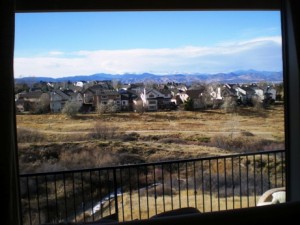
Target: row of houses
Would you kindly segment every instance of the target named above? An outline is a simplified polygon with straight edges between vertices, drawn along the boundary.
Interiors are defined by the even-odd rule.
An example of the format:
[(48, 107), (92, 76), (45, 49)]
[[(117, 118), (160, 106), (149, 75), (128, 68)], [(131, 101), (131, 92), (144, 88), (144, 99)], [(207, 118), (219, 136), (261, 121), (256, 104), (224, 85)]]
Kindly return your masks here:
[(117, 106), (119, 111), (134, 111), (143, 110), (147, 111), (172, 110), (183, 104), (191, 98), (193, 101), (193, 110), (202, 109), (216, 104), (220, 104), (227, 98), (232, 98), (240, 104), (249, 104), (254, 97), (262, 102), (267, 99), (276, 101), (276, 89), (269, 86), (262, 88), (254, 84), (248, 86), (235, 84), (215, 85), (204, 85), (189, 87), (189, 88), (182, 84), (177, 84), (169, 83), (165, 85), (158, 85), (155, 87), (147, 87), (143, 84), (128, 84), (124, 85), (117, 90), (105, 82), (103, 83), (98, 83), (88, 87), (82, 91), (67, 89), (61, 89), (44, 92), (41, 90), (33, 90), (16, 94), (16, 108), (18, 112), (30, 111), (43, 113), (49, 111), (54, 113), (61, 112), (66, 102), (73, 102), (79, 105), (83, 112), (95, 111), (99, 104), (105, 104), (112, 103)]

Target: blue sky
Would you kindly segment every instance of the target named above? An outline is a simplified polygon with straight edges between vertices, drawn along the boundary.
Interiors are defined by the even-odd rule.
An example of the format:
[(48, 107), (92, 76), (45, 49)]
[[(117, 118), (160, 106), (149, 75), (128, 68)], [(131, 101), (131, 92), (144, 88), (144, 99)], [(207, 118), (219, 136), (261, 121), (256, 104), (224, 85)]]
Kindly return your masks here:
[(178, 73), (206, 73), (229, 72), (242, 69), (250, 69), (276, 71), (282, 70), (280, 13), (278, 11), (226, 12), (209, 12), (192, 11), (188, 12), (112, 12), (66, 13), (40, 13), (16, 14), (15, 53), (15, 77), (34, 76), (40, 76), (57, 77), (79, 75), (89, 75), (97, 73), (110, 73), (114, 74), (151, 72), (159, 74)]

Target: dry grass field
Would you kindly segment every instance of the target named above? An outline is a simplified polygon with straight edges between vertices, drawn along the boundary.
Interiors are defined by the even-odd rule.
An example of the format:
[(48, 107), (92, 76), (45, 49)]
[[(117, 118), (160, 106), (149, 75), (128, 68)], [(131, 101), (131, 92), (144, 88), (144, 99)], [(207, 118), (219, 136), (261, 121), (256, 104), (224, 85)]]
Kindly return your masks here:
[[(16, 115), (20, 173), (26, 173), (45, 172), (76, 169), (92, 168), (125, 164), (150, 162), (223, 155), (234, 153), (284, 149), (284, 105), (274, 105), (269, 108), (258, 111), (250, 107), (243, 107), (234, 113), (226, 113), (221, 110), (209, 110), (193, 112), (185, 111), (133, 113), (100, 114), (78, 114), (74, 119), (61, 114), (27, 115), (23, 114)], [(162, 193), (158, 185), (153, 193), (150, 189), (134, 188), (131, 192), (125, 191), (118, 198), (118, 214), (120, 222), (124, 220), (145, 219), (164, 211), (189, 206), (195, 207), (202, 212), (206, 212), (254, 206), (258, 200), (259, 192), (253, 195), (254, 181), (248, 174), (253, 174), (255, 170), (261, 172), (259, 176), (269, 177), (269, 165), (275, 165), (275, 170), (281, 171), (280, 157), (275, 163), (274, 159), (261, 157), (261, 164), (246, 157), (233, 161), (223, 161), (213, 160), (208, 163), (199, 164), (200, 168), (186, 167), (179, 176), (185, 177), (186, 173), (192, 175), (197, 171), (194, 180), (191, 177), (188, 181), (191, 187), (193, 181), (197, 188), (197, 192), (194, 187), (184, 188), (178, 192), (178, 187), (174, 186), (168, 189), (168, 181), (164, 180), (150, 169), (146, 177), (131, 174), (128, 186), (133, 185), (139, 180), (140, 184), (147, 185), (158, 182), (166, 188)], [(64, 193), (75, 191), (70, 180), (65, 181), (57, 180), (54, 189), (52, 183), (45, 184), (51, 193), (59, 193), (47, 199), (51, 202), (56, 202), (58, 196), (63, 205), (65, 198)], [(70, 221), (74, 220), (78, 221), (89, 220), (103, 215), (91, 214), (91, 208), (87, 208), (74, 214)], [(220, 175), (225, 174), (233, 179), (233, 167), (239, 168), (240, 176), (244, 179), (230, 182)], [(101, 214), (109, 215), (115, 203), (112, 199), (109, 204), (104, 205)], [(93, 193), (100, 202), (102, 198), (100, 193), (110, 193), (104, 185), (98, 194), (98, 187)], [(166, 178), (170, 176), (174, 181), (178, 173), (174, 169), (173, 173), (165, 173)], [(71, 194), (68, 201), (72, 203), (67, 210), (72, 210), (74, 206)], [(22, 183), (22, 192), (26, 197), (26, 184)], [(221, 188), (217, 190), (212, 183), (218, 182)], [(28, 184), (35, 190), (36, 180)], [(88, 184), (92, 181), (88, 179), (86, 190), (91, 193)], [(31, 206), (34, 207), (35, 198), (33, 194)], [(24, 216), (24, 224), (27, 224), (28, 216)], [(39, 219), (38, 214), (32, 214), (34, 218)], [(237, 184), (235, 192), (233, 190), (234, 184)], [(255, 184), (262, 187), (265, 183)], [(277, 178), (281, 181), (280, 173)], [(210, 172), (206, 174), (208, 167)], [(236, 174), (235, 179), (239, 178)]]
[(113, 114), (78, 114), (74, 119), (62, 114), (27, 115), (17, 115), (17, 124), (20, 167), (22, 172), (52, 171), (56, 170), (75, 169), (142, 162), (148, 162), (226, 154), (236, 152), (245, 152), (263, 150), (284, 149), (284, 105), (274, 105), (267, 109), (256, 110), (250, 107), (240, 107), (236, 113), (226, 113), (221, 110), (209, 110), (192, 112), (188, 111), (148, 112), (142, 114), (130, 112), (125, 112)]
[[(136, 191), (130, 195), (127, 193), (118, 197), (118, 217), (119, 221), (128, 221), (146, 219), (161, 213), (172, 210), (187, 207), (196, 207), (201, 213), (208, 212), (227, 210), (242, 208), (253, 207), (255, 206), (258, 199), (252, 196), (233, 197), (223, 198), (217, 198), (217, 196), (204, 194), (193, 195), (195, 194), (190, 191), (188, 195), (187, 191), (182, 191), (180, 196), (177, 194), (173, 196), (160, 196), (156, 198), (153, 196), (145, 196), (144, 194), (140, 194)], [(111, 202), (103, 205), (103, 211), (98, 210), (94, 215), (89, 213), (91, 209), (86, 211), (84, 215), (80, 213), (73, 218), (73, 222), (77, 221), (92, 220), (93, 217), (97, 219), (114, 213), (115, 211), (113, 207), (115, 203), (113, 199)]]

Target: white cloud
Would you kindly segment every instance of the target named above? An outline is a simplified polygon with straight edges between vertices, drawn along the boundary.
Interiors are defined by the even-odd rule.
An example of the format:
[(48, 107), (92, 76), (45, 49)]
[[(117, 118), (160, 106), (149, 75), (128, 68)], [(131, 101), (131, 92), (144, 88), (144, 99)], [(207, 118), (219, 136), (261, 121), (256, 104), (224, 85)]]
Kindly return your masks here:
[(45, 76), (56, 77), (78, 75), (88, 75), (96, 73), (105, 73), (120, 74), (129, 72), (136, 73), (148, 72), (159, 73), (168, 73), (174, 71), (190, 73), (206, 73), (227, 72), (240, 69), (250, 69), (278, 71), (282, 69), (281, 48), (281, 37), (263, 37), (245, 41), (227, 43), (223, 43), (212, 47), (198, 46), (188, 46), (179, 48), (143, 49), (113, 50), (78, 51), (79, 52), (66, 53), (55, 51), (48, 53), (48, 56), (40, 57), (31, 57), (15, 58), (15, 77), (26, 76)]
[(64, 52), (58, 51), (53, 51), (49, 52), (49, 55), (57, 56), (60, 55), (64, 55)]

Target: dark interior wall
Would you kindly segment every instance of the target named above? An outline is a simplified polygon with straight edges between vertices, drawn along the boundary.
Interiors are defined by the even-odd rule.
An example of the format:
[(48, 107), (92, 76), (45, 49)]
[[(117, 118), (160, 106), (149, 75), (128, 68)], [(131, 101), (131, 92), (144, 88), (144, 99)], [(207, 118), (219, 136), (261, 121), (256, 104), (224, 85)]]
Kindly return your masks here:
[(1, 204), (2, 208), (1, 213), (2, 216), (0, 224), (18, 225), (20, 221), (19, 216), (18, 178), (17, 173), (16, 143), (15, 132), (15, 122), (14, 99), (13, 61), (14, 37), (14, 21), (13, 0), (1, 0), (0, 3), (0, 82), (0, 125), (1, 129), (0, 140), (0, 149), (1, 185)]
[(300, 201), (300, 181), (299, 177), (300, 165), (300, 123), (299, 117), (300, 113), (300, 87), (299, 64), (299, 15), (300, 5), (298, 0), (283, 0), (282, 20), (283, 28), (283, 39), (284, 61), (285, 104), (286, 120), (285, 122), (286, 128), (285, 132), (286, 136), (287, 164), (287, 199), (290, 201)]

